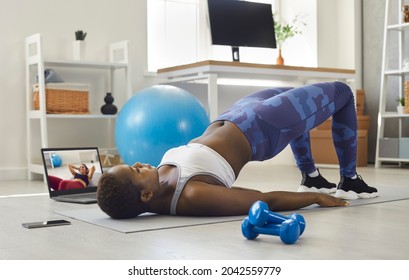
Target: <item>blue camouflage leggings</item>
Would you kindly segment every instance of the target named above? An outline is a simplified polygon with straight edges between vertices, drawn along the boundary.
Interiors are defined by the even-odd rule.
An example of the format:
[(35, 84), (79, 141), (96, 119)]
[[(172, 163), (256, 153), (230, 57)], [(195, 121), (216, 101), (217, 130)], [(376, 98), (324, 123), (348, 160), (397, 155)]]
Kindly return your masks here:
[(357, 122), (354, 99), (352, 91), (346, 84), (339, 82), (329, 82), (308, 85), (297, 88), (275, 88), (258, 91), (237, 101), (230, 109), (218, 117), (217, 120), (226, 120), (235, 123), (243, 132), (251, 143), (253, 161), (260, 161), (272, 158), (290, 144), (299, 169), (303, 172), (310, 173), (316, 170), (311, 151), (309, 130), (319, 125), (332, 116), (332, 132), (333, 140), (340, 166), (340, 175), (351, 176), (356, 175)]

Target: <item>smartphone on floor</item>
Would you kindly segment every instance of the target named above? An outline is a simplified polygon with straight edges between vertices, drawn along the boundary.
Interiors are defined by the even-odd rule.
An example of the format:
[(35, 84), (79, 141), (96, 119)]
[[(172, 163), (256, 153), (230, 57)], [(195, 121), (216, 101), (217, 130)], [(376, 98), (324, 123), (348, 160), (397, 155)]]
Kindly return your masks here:
[(50, 227), (55, 226), (69, 225), (72, 223), (69, 221), (60, 219), (58, 220), (53, 220), (37, 222), (22, 223), (22, 226), (29, 229), (36, 228)]

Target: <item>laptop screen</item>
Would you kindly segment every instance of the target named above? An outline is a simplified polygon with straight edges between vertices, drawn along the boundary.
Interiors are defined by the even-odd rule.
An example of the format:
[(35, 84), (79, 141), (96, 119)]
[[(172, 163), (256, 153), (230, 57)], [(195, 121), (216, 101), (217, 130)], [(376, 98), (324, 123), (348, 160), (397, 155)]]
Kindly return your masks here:
[(50, 194), (51, 197), (68, 194), (92, 192), (96, 192), (98, 181), (103, 172), (98, 149), (97, 147), (82, 147), (80, 148), (45, 148), (41, 149), (44, 168)]

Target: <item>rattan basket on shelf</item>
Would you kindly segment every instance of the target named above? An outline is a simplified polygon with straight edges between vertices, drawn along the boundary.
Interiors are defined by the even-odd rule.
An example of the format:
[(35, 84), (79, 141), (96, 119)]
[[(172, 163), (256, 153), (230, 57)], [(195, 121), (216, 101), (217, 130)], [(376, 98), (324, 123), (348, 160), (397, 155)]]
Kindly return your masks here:
[[(46, 99), (46, 113), (51, 114), (89, 114), (89, 89), (88, 85), (81, 84), (63, 83), (50, 83), (46, 85), (45, 91)], [(38, 85), (34, 85), (33, 94), (33, 102), (35, 110), (39, 110), (39, 105), (40, 101), (39, 94), (39, 89)]]
[(405, 81), (404, 84), (404, 88), (403, 97), (405, 101), (405, 106), (403, 106), (403, 113), (408, 114), (409, 114), (409, 81)]

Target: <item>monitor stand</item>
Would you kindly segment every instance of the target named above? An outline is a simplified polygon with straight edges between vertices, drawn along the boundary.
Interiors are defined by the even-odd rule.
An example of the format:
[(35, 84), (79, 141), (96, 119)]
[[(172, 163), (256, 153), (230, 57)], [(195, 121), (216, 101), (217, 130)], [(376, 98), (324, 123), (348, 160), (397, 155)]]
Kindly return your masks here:
[(232, 46), (232, 55), (233, 61), (237, 61), (238, 62), (240, 61), (239, 52), (239, 47), (236, 47)]

